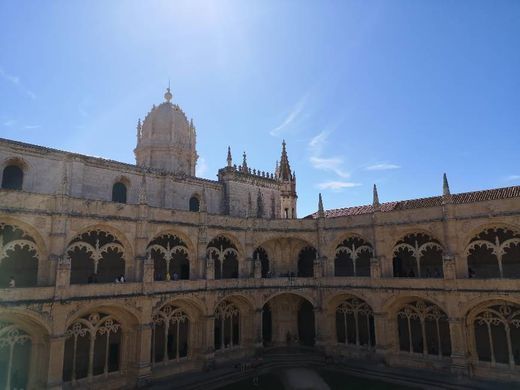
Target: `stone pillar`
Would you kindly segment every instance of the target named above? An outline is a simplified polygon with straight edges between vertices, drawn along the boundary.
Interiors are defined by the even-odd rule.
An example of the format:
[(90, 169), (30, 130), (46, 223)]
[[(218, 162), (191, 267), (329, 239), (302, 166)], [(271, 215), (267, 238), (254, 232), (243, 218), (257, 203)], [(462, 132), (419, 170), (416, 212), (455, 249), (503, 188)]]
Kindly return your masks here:
[(262, 268), (260, 259), (259, 259), (257, 255), (257, 258), (253, 260), (254, 268), (254, 278), (258, 279), (262, 278)]
[(214, 261), (212, 257), (213, 256), (207, 256), (205, 261), (206, 277), (207, 280), (214, 280), (215, 278), (215, 274)]
[(254, 314), (254, 320), (255, 334), (254, 343), (256, 348), (261, 348), (263, 345), (263, 308), (256, 308)]
[(379, 261), (379, 264), (381, 272), (381, 277), (384, 278), (392, 278), (393, 276), (393, 267), (392, 258), (388, 259), (385, 255), (378, 255), (377, 257)]
[(215, 318), (213, 313), (201, 319), (203, 319), (205, 323), (204, 348), (204, 358), (206, 367), (210, 368), (213, 366), (213, 362), (215, 358), (215, 352), (214, 329), (214, 324)]
[(469, 375), (469, 369), (467, 349), (468, 349), (466, 340), (465, 323), (464, 318), (451, 317), (448, 319), (449, 323), (451, 343), (451, 355), (452, 363), (450, 367), (452, 372), (457, 375), (464, 376)]
[(56, 271), (56, 278), (55, 285), (57, 290), (61, 290), (66, 289), (70, 286), (71, 262), (69, 257), (66, 254), (62, 256), (53, 255), (49, 256), (50, 260), (57, 262)]
[(379, 258), (375, 257), (370, 258), (370, 275), (372, 279), (380, 279), (381, 277), (381, 266)]
[(324, 311), (321, 306), (313, 307), (314, 312), (315, 328), (315, 346), (319, 348), (323, 348), (325, 344), (325, 337), (327, 332), (326, 329), (327, 325), (326, 324), (327, 319)]
[[(138, 356), (136, 364), (137, 372), (137, 386), (142, 387), (149, 383), (150, 378), (151, 374), (151, 350), (152, 328), (152, 323), (143, 323), (138, 325)], [(151, 318), (146, 316), (145, 316), (142, 318)], [(150, 313), (146, 313), (151, 315), (151, 310)]]
[(46, 388), (49, 389), (57, 390), (62, 388), (63, 367), (65, 344), (66, 339), (64, 335), (53, 335), (49, 337), (49, 354), (47, 355), (49, 360), (48, 367), (47, 381)]
[(387, 360), (387, 356), (394, 350), (397, 341), (395, 339), (397, 336), (396, 323), (395, 319), (389, 318), (388, 313), (374, 312), (374, 322), (376, 341), (375, 340), (376, 355), (385, 360)]
[(314, 260), (313, 267), (313, 277), (316, 278), (321, 278), (323, 275), (323, 271), (322, 267), (323, 263), (326, 258), (322, 257), (318, 257)]
[(456, 279), (456, 275), (455, 260), (453, 256), (448, 255), (444, 255), (443, 258), (443, 271), (444, 279), (446, 279), (451, 280)]

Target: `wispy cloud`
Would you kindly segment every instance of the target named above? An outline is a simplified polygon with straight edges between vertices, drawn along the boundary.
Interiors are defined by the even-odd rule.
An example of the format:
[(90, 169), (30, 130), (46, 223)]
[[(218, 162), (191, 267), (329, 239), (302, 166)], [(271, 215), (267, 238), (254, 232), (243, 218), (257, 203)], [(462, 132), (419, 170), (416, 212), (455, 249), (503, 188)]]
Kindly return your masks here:
[(9, 119), (3, 122), (3, 126), (10, 127), (16, 124), (18, 122), (14, 119)]
[(506, 181), (520, 181), (520, 175), (511, 175), (507, 177), (506, 176)]
[(42, 126), (35, 124), (37, 125), (27, 125), (23, 127), (26, 129), (36, 129), (41, 127)]
[(0, 68), (0, 78), (8, 82), (14, 86), (27, 96), (32, 99), (36, 99), (36, 94), (25, 86), (21, 81), (20, 77), (10, 74), (7, 72), (1, 67)]
[(270, 131), (269, 134), (276, 137), (281, 135), (281, 133), (289, 129), (293, 123), (297, 121), (300, 117), (306, 105), (309, 95), (308, 93), (304, 94), (292, 108), (282, 123)]
[(205, 157), (199, 157), (196, 167), (196, 176), (198, 177), (202, 177), (207, 171), (208, 167), (205, 159), (203, 158)]
[(372, 171), (390, 170), (397, 169), (401, 168), (401, 166), (395, 164), (387, 163), (378, 163), (380, 164), (376, 164), (365, 167), (365, 170)]
[(313, 168), (325, 171), (329, 171), (334, 173), (341, 178), (345, 179), (351, 176), (347, 171), (343, 169), (343, 158), (336, 156), (326, 157), (322, 157), (324, 147), (331, 132), (323, 130), (310, 140), (308, 144), (308, 148), (310, 152), (309, 162), (310, 162)]
[(325, 190), (329, 190), (338, 191), (347, 188), (357, 187), (361, 185), (360, 183), (341, 181), (326, 181), (328, 182), (323, 182), (318, 184), (317, 187), (320, 189)]

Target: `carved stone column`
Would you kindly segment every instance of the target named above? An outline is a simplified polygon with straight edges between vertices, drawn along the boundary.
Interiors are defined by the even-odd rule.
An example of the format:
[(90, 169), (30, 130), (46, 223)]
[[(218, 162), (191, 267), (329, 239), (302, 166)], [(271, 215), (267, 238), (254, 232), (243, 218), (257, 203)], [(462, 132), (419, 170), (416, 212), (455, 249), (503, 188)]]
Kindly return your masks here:
[[(151, 350), (152, 328), (152, 323), (143, 323), (138, 325), (138, 341), (139, 345), (138, 348), (137, 371), (137, 386), (141, 387), (145, 386), (149, 382), (151, 374)], [(148, 316), (143, 318), (149, 318)]]
[(456, 279), (456, 271), (455, 258), (452, 256), (448, 255), (444, 255), (443, 258), (443, 269), (444, 279), (446, 279), (451, 280)]
[(207, 256), (206, 259), (205, 263), (206, 273), (206, 279), (209, 280), (214, 280), (215, 278), (215, 274), (214, 261), (212, 257), (213, 256)]
[(263, 345), (263, 308), (256, 308), (254, 314), (254, 320), (255, 334), (254, 343), (256, 348), (261, 348)]
[(325, 345), (326, 336), (327, 332), (326, 327), (327, 327), (326, 323), (327, 319), (324, 311), (321, 306), (319, 306), (314, 308), (315, 332), (315, 346), (322, 349)]
[(260, 260), (257, 256), (257, 258), (253, 260), (254, 268), (254, 278), (258, 279), (262, 278), (262, 265)]
[(469, 375), (469, 366), (468, 361), (466, 336), (464, 318), (455, 318), (451, 317), (448, 320), (449, 324), (451, 343), (451, 360), (452, 358), (451, 371), (455, 374), (465, 376)]
[(316, 257), (318, 258), (314, 259), (313, 268), (313, 277), (316, 278), (321, 278), (323, 275), (323, 271), (322, 267), (324, 259), (323, 257)]
[(389, 318), (388, 313), (374, 312), (374, 322), (376, 341), (375, 348), (376, 346), (376, 354), (382, 359), (386, 360), (388, 355), (393, 351), (398, 340), (396, 340), (397, 335), (396, 324), (395, 319)]
[(205, 323), (204, 346), (204, 358), (206, 361), (206, 365), (211, 364), (210, 362), (214, 360), (215, 356), (215, 352), (214, 329), (214, 324), (215, 318), (213, 313), (202, 318)]
[(372, 257), (370, 260), (370, 275), (372, 279), (380, 279), (381, 277), (381, 266), (380, 259), (376, 257)]
[(50, 255), (49, 258), (51, 261), (55, 261), (57, 263), (56, 270), (56, 283), (55, 285), (57, 290), (67, 289), (70, 285), (71, 263), (70, 258), (66, 254), (62, 256), (54, 255)]
[(54, 336), (49, 336), (49, 353), (45, 357), (49, 359), (48, 368), (47, 381), (46, 388), (49, 389), (57, 390), (62, 388), (63, 367), (65, 344), (66, 339), (64, 335), (58, 335)]

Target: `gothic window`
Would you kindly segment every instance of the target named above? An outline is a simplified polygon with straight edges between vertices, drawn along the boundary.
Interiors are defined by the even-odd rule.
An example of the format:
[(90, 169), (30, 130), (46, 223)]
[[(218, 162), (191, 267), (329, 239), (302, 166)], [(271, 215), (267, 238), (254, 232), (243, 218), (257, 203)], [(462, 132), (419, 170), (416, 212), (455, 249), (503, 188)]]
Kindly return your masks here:
[(215, 311), (214, 330), (214, 334), (215, 350), (222, 350), (235, 347), (240, 344), (240, 313), (238, 308), (232, 303), (225, 300), (218, 305)]
[(477, 278), (520, 278), (520, 235), (507, 228), (491, 228), (483, 231), (472, 239), (466, 250), (468, 265), (469, 276)]
[(451, 352), (451, 343), (448, 319), (447, 315), (437, 306), (433, 304), (422, 300), (419, 300), (414, 302), (405, 304), (398, 312), (397, 316), (399, 339), (400, 350), (405, 352), (423, 354), (423, 355), (450, 356)]
[(123, 203), (127, 203), (127, 188), (125, 184), (121, 182), (117, 182), (113, 185), (112, 192), (112, 201), (114, 202)]
[(520, 366), (520, 305), (505, 302), (499, 304), (491, 305), (480, 311), (474, 320), (475, 341), (478, 358), (479, 361), (490, 362), (493, 366), (497, 363), (508, 364), (513, 370), (516, 366)]
[(84, 378), (92, 378), (99, 375), (106, 375), (111, 372), (119, 371), (120, 367), (121, 349), (121, 324), (113, 316), (103, 313), (96, 312), (78, 319), (69, 326), (65, 333), (66, 337), (63, 370), (63, 380), (67, 382), (78, 380)]
[(198, 197), (196, 196), (192, 196), (189, 201), (189, 211), (194, 212), (196, 212), (200, 211), (200, 201)]
[(148, 251), (154, 262), (154, 280), (166, 280), (189, 279), (190, 272), (189, 257), (188, 249), (186, 243), (177, 236), (169, 234), (165, 234), (151, 241), (148, 247)]
[(215, 279), (221, 279), (238, 278), (238, 251), (232, 242), (225, 237), (219, 236), (211, 241), (208, 245), (207, 250), (207, 256), (213, 260), (214, 264)]
[(426, 234), (418, 233), (405, 236), (402, 240), (398, 241), (393, 250), (393, 261), (394, 277), (440, 278), (443, 278), (443, 268), (442, 257), (443, 249), (439, 242)]
[(253, 259), (256, 260), (260, 260), (261, 268), (261, 274), (262, 278), (267, 278), (269, 274), (270, 269), (269, 266), (269, 260), (267, 252), (261, 246), (254, 251), (253, 255)]
[(300, 251), (298, 259), (298, 277), (314, 277), (314, 262), (316, 258), (317, 252), (315, 248), (308, 246)]
[(154, 365), (160, 363), (166, 364), (171, 360), (179, 361), (180, 359), (188, 356), (189, 340), (189, 319), (186, 313), (181, 309), (172, 305), (164, 305), (157, 313), (153, 315), (152, 330), (152, 349), (151, 358)]
[(1, 187), (4, 189), (22, 190), (23, 184), (23, 178), (24, 174), (22, 169), (16, 165), (9, 165), (4, 168), (2, 178), (2, 183)]
[(345, 240), (336, 247), (335, 268), (335, 276), (370, 276), (370, 260), (373, 254), (373, 251), (371, 245), (362, 239), (356, 237), (352, 237)]
[(31, 337), (25, 332), (14, 324), (6, 323), (0, 323), (0, 387), (7, 389), (22, 389), (27, 388), (28, 374), (28, 369), (30, 361), (32, 342)]
[(358, 346), (364, 346), (371, 348), (375, 346), (375, 335), (373, 311), (367, 303), (359, 299), (353, 297), (346, 299), (337, 306), (336, 311), (336, 326), (337, 342)]
[(71, 263), (71, 269), (70, 284), (97, 283), (108, 283), (125, 274), (125, 270), (124, 249), (121, 243), (112, 234), (98, 229), (80, 234), (73, 239), (65, 251), (67, 256)]
[(10, 278), (14, 278), (16, 287), (25, 287), (36, 286), (37, 282), (38, 266), (38, 249), (32, 237), (28, 235), (20, 228), (2, 223), (0, 223), (0, 288), (4, 288), (9, 286)]

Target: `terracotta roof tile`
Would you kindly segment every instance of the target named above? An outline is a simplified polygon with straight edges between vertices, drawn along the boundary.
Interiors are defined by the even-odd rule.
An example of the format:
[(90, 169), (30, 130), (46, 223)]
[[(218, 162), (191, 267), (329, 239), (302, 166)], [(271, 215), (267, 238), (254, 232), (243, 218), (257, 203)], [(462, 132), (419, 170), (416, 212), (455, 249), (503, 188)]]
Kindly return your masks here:
[[(511, 187), (501, 188), (456, 194), (451, 195), (452, 204), (464, 204), (491, 200), (512, 198), (515, 197), (520, 197), (520, 186), (515, 186)], [(404, 210), (422, 208), (437, 207), (442, 205), (443, 200), (442, 196), (431, 197), (393, 202), (382, 203), (379, 212), (387, 212), (397, 210)], [(373, 205), (364, 205), (337, 209), (325, 210), (325, 218), (332, 218), (367, 214), (373, 212)], [(318, 213), (316, 212), (304, 218), (318, 218)]]

